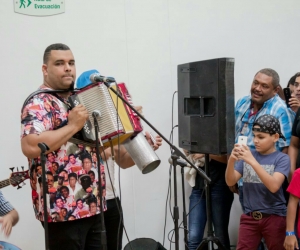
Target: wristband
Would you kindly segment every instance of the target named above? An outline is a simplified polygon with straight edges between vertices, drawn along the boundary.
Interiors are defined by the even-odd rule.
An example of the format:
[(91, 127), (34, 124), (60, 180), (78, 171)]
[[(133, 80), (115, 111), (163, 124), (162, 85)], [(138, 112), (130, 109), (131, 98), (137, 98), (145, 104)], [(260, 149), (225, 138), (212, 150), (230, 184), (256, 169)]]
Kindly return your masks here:
[(286, 231), (286, 236), (290, 236), (295, 235), (295, 232), (293, 231), (289, 231), (291, 232)]

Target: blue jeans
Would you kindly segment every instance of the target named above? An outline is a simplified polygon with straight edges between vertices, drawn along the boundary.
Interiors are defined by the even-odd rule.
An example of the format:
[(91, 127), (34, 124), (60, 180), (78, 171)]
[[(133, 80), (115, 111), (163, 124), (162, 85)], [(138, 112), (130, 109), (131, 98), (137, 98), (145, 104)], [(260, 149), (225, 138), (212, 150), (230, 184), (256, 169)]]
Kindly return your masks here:
[[(233, 193), (229, 189), (225, 182), (225, 179), (222, 179), (215, 183), (211, 187), (212, 215), (212, 219), (215, 236), (219, 239), (226, 249), (230, 249), (230, 243), (228, 231), (229, 220), (231, 207), (233, 200)], [(193, 189), (190, 196), (190, 200), (189, 227), (189, 237), (188, 246), (190, 250), (196, 250), (203, 238), (206, 223), (207, 219), (206, 208), (206, 197), (204, 189)]]

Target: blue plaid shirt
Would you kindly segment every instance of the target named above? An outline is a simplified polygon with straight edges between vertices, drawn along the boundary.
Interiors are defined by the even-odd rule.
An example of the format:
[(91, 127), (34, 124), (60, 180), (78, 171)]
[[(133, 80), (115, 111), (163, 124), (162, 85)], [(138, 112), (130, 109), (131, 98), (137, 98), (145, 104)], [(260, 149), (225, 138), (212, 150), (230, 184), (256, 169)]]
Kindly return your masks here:
[(0, 189), (0, 216), (4, 216), (5, 215), (14, 209), (10, 203), (5, 199)]
[[(276, 150), (282, 151), (284, 147), (288, 147), (290, 143), (292, 128), (295, 116), (295, 112), (288, 108), (287, 107), (285, 102), (276, 94), (273, 98), (270, 99), (265, 102), (260, 110), (254, 115), (250, 116), (251, 108), (251, 95), (241, 98), (237, 103), (235, 109), (235, 117), (236, 121), (235, 128), (235, 142), (237, 143), (239, 136), (243, 135), (248, 137), (247, 145), (252, 149), (255, 150), (255, 145), (254, 147), (252, 128), (255, 120), (259, 117), (263, 115), (268, 114), (275, 116), (279, 120), (282, 134), (286, 137), (286, 141), (280, 138), (276, 143)], [(242, 185), (242, 182), (239, 182), (239, 185)]]

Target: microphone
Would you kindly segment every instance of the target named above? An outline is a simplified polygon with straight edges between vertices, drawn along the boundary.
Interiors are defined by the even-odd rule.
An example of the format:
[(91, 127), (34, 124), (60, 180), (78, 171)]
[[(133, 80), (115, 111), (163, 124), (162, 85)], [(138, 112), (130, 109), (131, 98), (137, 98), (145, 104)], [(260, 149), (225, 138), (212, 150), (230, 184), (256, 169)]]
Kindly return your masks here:
[(92, 113), (93, 116), (96, 117), (101, 117), (101, 113), (100, 110), (94, 110)]
[(102, 76), (98, 73), (95, 73), (90, 75), (90, 80), (92, 83), (101, 82), (108, 83), (115, 82), (115, 79), (112, 77), (108, 77)]
[[(183, 160), (177, 159), (177, 165), (181, 166), (182, 167), (191, 167), (187, 162)], [(170, 164), (173, 164), (173, 161), (171, 157), (170, 157), (168, 161)]]

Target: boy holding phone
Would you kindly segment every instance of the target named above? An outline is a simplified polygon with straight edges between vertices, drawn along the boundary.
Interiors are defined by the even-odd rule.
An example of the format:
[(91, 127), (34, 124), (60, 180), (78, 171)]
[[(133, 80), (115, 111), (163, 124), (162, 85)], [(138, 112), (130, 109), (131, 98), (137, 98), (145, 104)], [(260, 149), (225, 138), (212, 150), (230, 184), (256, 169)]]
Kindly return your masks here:
[(244, 185), (243, 189), (244, 195), (244, 203), (245, 211), (241, 216), (237, 249), (257, 249), (263, 236), (268, 249), (284, 249), (283, 245), (285, 237), (285, 229), (286, 203), (283, 190), (281, 186), (284, 181), (288, 176), (290, 168), (290, 160), (288, 155), (276, 150), (275, 143), (281, 138), (285, 140), (280, 128), (280, 124), (277, 118), (271, 115), (262, 115), (254, 122), (252, 130), (254, 136), (253, 141), (255, 146), (255, 150), (250, 150), (248, 146), (236, 144), (229, 159), (225, 175), (226, 179), (226, 183), (230, 186), (234, 185), (242, 176), (244, 180)]

